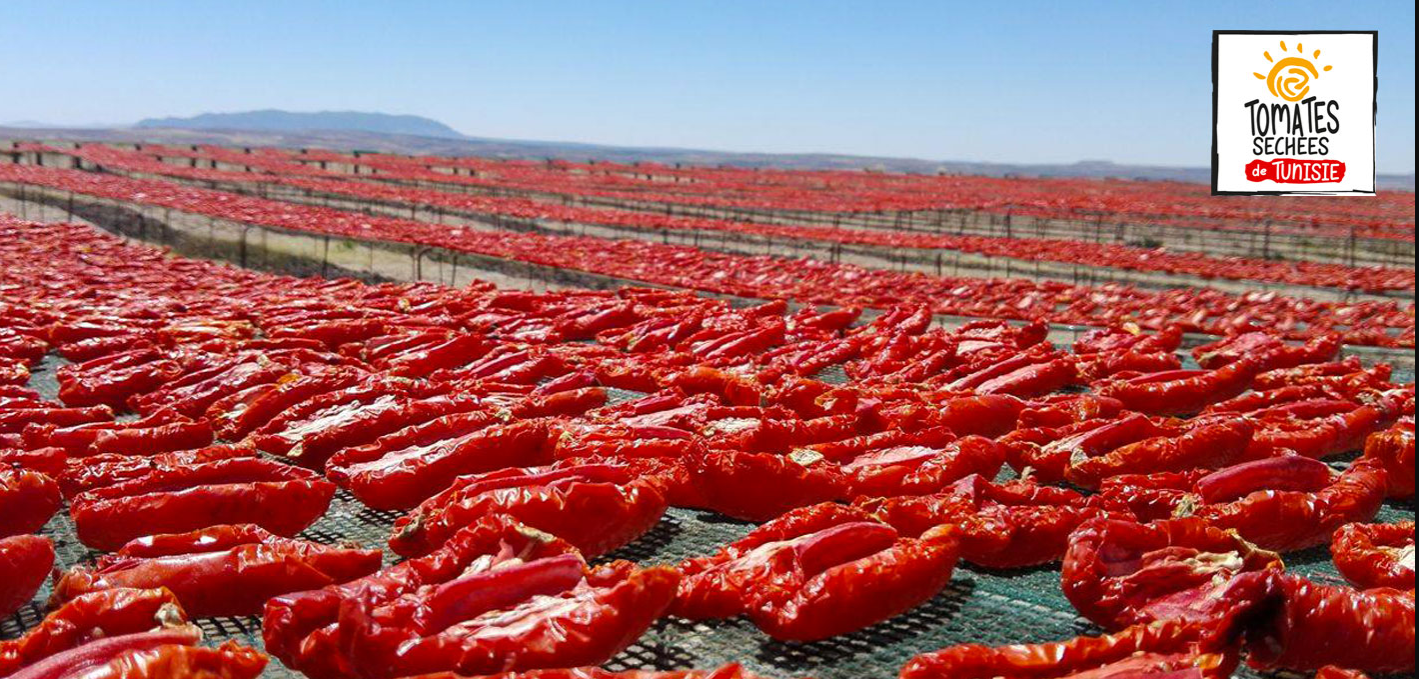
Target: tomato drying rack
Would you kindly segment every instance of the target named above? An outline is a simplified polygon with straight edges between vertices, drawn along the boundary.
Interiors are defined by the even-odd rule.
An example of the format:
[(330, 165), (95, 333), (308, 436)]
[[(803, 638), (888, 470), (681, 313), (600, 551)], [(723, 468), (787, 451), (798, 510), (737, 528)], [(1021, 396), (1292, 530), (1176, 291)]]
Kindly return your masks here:
[[(1054, 641), (1102, 631), (1075, 612), (1060, 590), (1058, 564), (1003, 572), (962, 564), (958, 567), (948, 587), (935, 598), (905, 614), (854, 633), (812, 643), (788, 643), (771, 640), (743, 618), (696, 623), (672, 617), (662, 618), (639, 640), (604, 666), (612, 670), (708, 668), (735, 661), (775, 679), (894, 679), (901, 666), (916, 653), (962, 643), (1006, 644)], [(710, 512), (671, 508), (652, 532), (599, 560), (627, 559), (643, 564), (672, 564), (684, 558), (708, 554), (748, 533), (754, 525)], [(345, 490), (338, 491), (327, 513), (300, 536), (326, 545), (349, 540), (365, 547), (383, 548), (399, 513), (367, 509)], [(56, 567), (63, 569), (91, 561), (100, 554), (79, 542), (66, 504), (41, 531), (56, 543)], [(262, 647), (259, 617), (197, 618), (208, 645), (231, 640)], [(1343, 582), (1331, 562), (1326, 546), (1285, 555), (1287, 569), (1323, 582)], [(42, 619), (49, 590), (48, 584), (31, 603), (0, 623), (0, 639), (15, 638)], [(34, 370), (30, 386), (51, 399), (55, 396), (54, 370), (63, 362), (51, 356)], [(1414, 520), (1413, 504), (1388, 500), (1375, 521)], [(273, 658), (262, 679), (298, 679), (302, 677)], [(640, 393), (611, 390), (611, 403), (633, 399)], [(845, 381), (840, 369), (830, 369), (818, 377), (829, 382)], [(1293, 679), (1304, 675), (1279, 672), (1260, 675)], [(1255, 679), (1259, 674), (1243, 667), (1236, 676)], [(1410, 381), (1414, 375), (1395, 373), (1395, 381)], [(395, 557), (386, 549), (386, 564)]]

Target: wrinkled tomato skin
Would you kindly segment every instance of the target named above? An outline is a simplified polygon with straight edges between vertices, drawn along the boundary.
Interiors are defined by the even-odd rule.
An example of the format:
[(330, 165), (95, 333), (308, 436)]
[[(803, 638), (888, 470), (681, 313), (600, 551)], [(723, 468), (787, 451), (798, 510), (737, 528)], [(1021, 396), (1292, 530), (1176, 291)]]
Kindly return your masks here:
[(1362, 588), (1389, 587), (1402, 590), (1413, 590), (1415, 585), (1413, 558), (1415, 543), (1415, 525), (1412, 520), (1393, 524), (1348, 524), (1336, 531), (1331, 544), (1332, 558), (1338, 571), (1351, 583)]
[(1024, 677), (1035, 679), (1060, 679), (1077, 675), (1107, 677), (1173, 676), (1194, 679), (1227, 679), (1238, 665), (1238, 653), (1225, 640), (1208, 638), (1191, 625), (1175, 622), (1154, 625), (1137, 625), (1114, 634), (1096, 637), (1082, 636), (1068, 641), (991, 647), (980, 644), (966, 644), (917, 655), (902, 668), (898, 679), (988, 679)]
[(1249, 664), (1259, 669), (1315, 670), (1330, 664), (1377, 674), (1413, 672), (1415, 667), (1415, 591), (1386, 588), (1359, 590), (1343, 585), (1323, 585), (1292, 574), (1278, 577), (1277, 589), (1282, 607), (1265, 626), (1249, 634)]
[(0, 618), (7, 617), (30, 601), (48, 578), (55, 559), (54, 544), (46, 537), (31, 535), (17, 535), (0, 539)]

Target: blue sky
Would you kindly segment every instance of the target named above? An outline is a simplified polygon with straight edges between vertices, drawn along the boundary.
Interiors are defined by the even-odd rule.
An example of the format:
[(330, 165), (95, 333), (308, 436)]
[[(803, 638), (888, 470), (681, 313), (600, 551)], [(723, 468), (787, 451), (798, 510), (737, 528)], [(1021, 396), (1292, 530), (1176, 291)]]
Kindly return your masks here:
[(143, 117), (272, 107), (294, 110), (367, 110), (426, 115), (478, 136), (778, 152), (828, 152), (1010, 162), (1071, 162), (1083, 159), (1204, 167), (1210, 144), (1210, 33), (1212, 29), (1380, 29), (1379, 171), (1414, 172), (1414, 3), (1275, 2), (1235, 3), (1012, 2), (1006, 3), (866, 2), (418, 2), (136, 2), (132, 1), (5, 2), (0, 27), (0, 121), (33, 120), (67, 124), (131, 122)]

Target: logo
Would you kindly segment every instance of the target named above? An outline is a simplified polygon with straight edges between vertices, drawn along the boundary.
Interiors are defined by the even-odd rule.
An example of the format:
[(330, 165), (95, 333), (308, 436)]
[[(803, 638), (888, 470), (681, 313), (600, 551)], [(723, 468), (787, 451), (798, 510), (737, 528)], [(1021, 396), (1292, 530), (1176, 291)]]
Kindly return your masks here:
[[(1253, 73), (1257, 78), (1265, 80), (1270, 93), (1289, 102), (1301, 101), (1310, 91), (1310, 81), (1321, 77), (1315, 65), (1311, 60), (1303, 56), (1286, 56), (1286, 41), (1279, 41), (1280, 52), (1284, 57), (1278, 61), (1273, 58), (1269, 51), (1263, 51), (1262, 55), (1270, 62), (1275, 62), (1268, 74)], [(1304, 54), (1303, 44), (1297, 42), (1295, 51)], [(1312, 55), (1315, 59), (1320, 57), (1321, 52), (1318, 48)], [(1333, 68), (1327, 64), (1322, 70), (1329, 71)]]
[(1217, 31), (1213, 34), (1213, 145), (1212, 188), (1214, 195), (1374, 195), (1374, 136), (1377, 47), (1377, 32), (1304, 31), (1300, 32)]

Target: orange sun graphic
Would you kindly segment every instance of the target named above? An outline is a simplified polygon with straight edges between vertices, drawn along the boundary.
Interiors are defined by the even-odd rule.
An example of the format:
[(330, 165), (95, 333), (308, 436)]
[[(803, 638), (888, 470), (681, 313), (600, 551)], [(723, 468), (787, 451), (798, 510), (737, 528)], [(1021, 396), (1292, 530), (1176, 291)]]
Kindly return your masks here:
[(1278, 42), (1284, 57), (1277, 62), (1268, 51), (1262, 52), (1266, 59), (1274, 63), (1267, 76), (1255, 71), (1255, 77), (1266, 81), (1268, 88), (1272, 94), (1290, 102), (1300, 101), (1309, 92), (1310, 80), (1319, 78), (1321, 71), (1330, 71), (1332, 66), (1326, 65), (1319, 72), (1311, 59), (1318, 59), (1321, 53), (1317, 48), (1310, 58), (1305, 58), (1302, 43), (1296, 43), (1296, 52), (1302, 56), (1291, 56), (1283, 54), (1289, 49), (1284, 41)]

